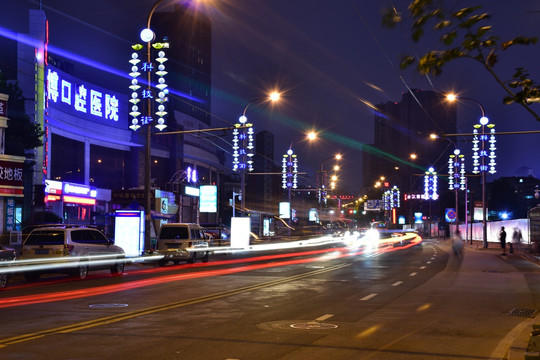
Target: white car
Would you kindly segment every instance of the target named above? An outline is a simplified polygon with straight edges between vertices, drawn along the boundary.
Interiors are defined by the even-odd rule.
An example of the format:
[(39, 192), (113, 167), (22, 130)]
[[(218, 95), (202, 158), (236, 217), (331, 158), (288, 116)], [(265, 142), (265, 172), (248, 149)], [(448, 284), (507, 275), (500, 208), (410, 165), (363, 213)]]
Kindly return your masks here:
[(99, 230), (91, 227), (64, 224), (39, 227), (31, 231), (23, 243), (21, 254), (21, 263), (29, 270), (25, 270), (24, 275), (27, 281), (37, 280), (41, 273), (49, 273), (64, 272), (75, 275), (81, 279), (86, 279), (89, 270), (104, 269), (110, 269), (112, 274), (123, 274), (125, 264), (125, 255), (123, 249), (110, 240)]
[(153, 253), (164, 257), (160, 260), (160, 265), (164, 265), (171, 260), (175, 265), (180, 261), (186, 261), (193, 264), (199, 257), (204, 263), (208, 261), (209, 254), (208, 247), (208, 239), (204, 232), (203, 228), (199, 225), (194, 223), (166, 223), (161, 226), (157, 241), (157, 250)]

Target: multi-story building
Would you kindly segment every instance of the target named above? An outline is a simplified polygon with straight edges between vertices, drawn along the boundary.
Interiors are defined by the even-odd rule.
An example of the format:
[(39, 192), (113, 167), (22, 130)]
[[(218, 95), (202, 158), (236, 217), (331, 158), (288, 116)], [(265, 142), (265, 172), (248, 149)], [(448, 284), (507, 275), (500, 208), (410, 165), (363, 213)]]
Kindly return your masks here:
[[(36, 149), (36, 167), (32, 181), (37, 191), (25, 196), (28, 210), (53, 212), (65, 221), (88, 224), (98, 222), (118, 208), (142, 206), (144, 197), (144, 173), (150, 171), (153, 198), (168, 198), (168, 208), (154, 208), (156, 202), (152, 201), (152, 216), (189, 222), (199, 220), (197, 198), (182, 193), (187, 172), (198, 174), (189, 178), (198, 185), (205, 184), (220, 185), (221, 174), (225, 171), (223, 150), (218, 151), (210, 139), (196, 135), (151, 135), (151, 169), (144, 169), (144, 131), (133, 132), (129, 127), (128, 79), (124, 93), (107, 89), (107, 77), (87, 79), (81, 71), (77, 71), (78, 64), (75, 60), (48, 53), (48, 23), (44, 10), (30, 10), (30, 35), (20, 34), (20, 38), (32, 38), (33, 41), (17, 41), (16, 78), (26, 98), (26, 112), (45, 130), (44, 147)], [(202, 14), (195, 15), (189, 7), (179, 5), (171, 12), (154, 14), (153, 27), (158, 38), (169, 41), (167, 69), (170, 101), (168, 105), (167, 131), (196, 130), (210, 127), (211, 21)], [(206, 222), (216, 221), (220, 214), (202, 214)], [(39, 220), (26, 211), (26, 223)], [(126, 58), (126, 74), (130, 68)]]
[[(372, 187), (376, 180), (384, 175), (393, 185), (397, 185), (405, 191), (415, 191), (419, 186), (409, 189), (409, 174), (416, 174), (432, 165), (437, 170), (447, 171), (446, 166), (449, 154), (454, 150), (452, 143), (456, 141), (455, 137), (451, 138), (434, 141), (430, 138), (430, 134), (456, 133), (457, 112), (455, 103), (446, 102), (443, 94), (436, 92), (416, 89), (403, 93), (401, 102), (389, 102), (377, 105), (374, 120), (374, 135), (373, 150), (365, 151), (363, 157), (363, 185), (367, 188)], [(414, 153), (417, 157), (416, 161), (411, 160), (410, 155)]]
[[(430, 134), (456, 134), (457, 117), (456, 104), (445, 101), (444, 95), (437, 92), (414, 89), (409, 92), (403, 92), (401, 102), (389, 102), (377, 105), (374, 120), (374, 141), (371, 147), (365, 149), (363, 157), (363, 184), (366, 189), (371, 189), (382, 176), (386, 180), (382, 183), (391, 187), (398, 186), (402, 194), (420, 194), (424, 192), (422, 177), (426, 169), (431, 166), (439, 173), (447, 174), (448, 157), (454, 151), (455, 137), (436, 139), (430, 139)], [(404, 209), (404, 213), (411, 217), (411, 209)], [(416, 154), (416, 159), (411, 159), (410, 154)], [(445, 189), (446, 182), (438, 187)], [(410, 206), (410, 201), (403, 206)]]

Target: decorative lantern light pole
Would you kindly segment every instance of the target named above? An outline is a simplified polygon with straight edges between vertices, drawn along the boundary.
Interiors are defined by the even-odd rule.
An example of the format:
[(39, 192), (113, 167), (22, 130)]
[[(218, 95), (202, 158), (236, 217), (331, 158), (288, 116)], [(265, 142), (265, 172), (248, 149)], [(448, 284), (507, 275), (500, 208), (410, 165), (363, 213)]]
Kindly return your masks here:
[[(130, 100), (131, 110), (129, 114), (131, 118), (130, 130), (136, 131), (142, 126), (146, 126), (145, 152), (144, 171), (145, 223), (144, 246), (145, 250), (150, 249), (151, 205), (151, 136), (152, 130), (150, 124), (155, 122), (152, 116), (154, 99), (157, 106), (155, 127), (160, 131), (166, 128), (164, 116), (168, 115), (164, 105), (168, 100), (168, 91), (165, 79), (166, 72), (164, 64), (167, 60), (164, 49), (168, 49), (169, 45), (167, 42), (155, 42), (155, 34), (150, 27), (152, 17), (155, 10), (163, 0), (157, 0), (148, 14), (146, 28), (141, 31), (140, 36), (141, 40), (146, 43), (146, 61), (139, 65), (140, 61), (139, 51), (145, 47), (140, 44), (133, 45), (133, 52), (129, 61), (131, 68), (130, 76), (132, 80), (129, 87), (132, 92)], [(146, 73), (146, 87), (140, 87), (138, 78), (142, 72)], [(155, 61), (160, 64), (156, 67), (152, 60), (152, 48), (158, 51)], [(157, 75), (157, 81), (152, 82), (153, 75)], [(140, 104), (141, 100), (147, 100)], [(141, 104), (142, 108), (138, 109)]]
[(458, 191), (466, 189), (465, 162), (464, 154), (461, 154), (459, 149), (455, 149), (453, 154), (450, 155), (448, 164), (449, 166), (449, 190), (454, 190), (455, 192), (456, 221), (456, 233), (459, 228), (459, 212)]
[(253, 104), (269, 101), (273, 103), (280, 100), (280, 93), (276, 91), (272, 91), (268, 96), (256, 98), (248, 102), (248, 103), (244, 108), (242, 114), (235, 125), (236, 129), (233, 130), (233, 171), (241, 173), (241, 189), (240, 193), (241, 199), (241, 212), (244, 212), (245, 208), (245, 201), (246, 195), (245, 191), (246, 183), (246, 171), (253, 172), (254, 140), (254, 135), (253, 124), (246, 122), (249, 120), (246, 116), (247, 109)]
[(423, 198), (429, 201), (429, 236), (431, 236), (431, 201), (439, 199), (438, 188), (438, 176), (433, 167), (431, 167), (425, 172), (424, 179), (424, 191)]
[[(489, 119), (484, 114), (483, 106), (482, 109), (482, 116), (480, 119), (479, 124), (474, 124), (473, 135), (473, 173), (476, 174), (481, 173), (482, 183), (483, 231), (483, 247), (488, 248), (487, 235), (487, 218), (486, 195), (486, 173), (494, 174), (496, 172), (495, 168), (496, 164), (495, 160), (496, 156), (495, 152), (496, 148), (495, 129), (495, 124), (489, 123)], [(486, 133), (486, 129), (489, 129), (489, 133)]]
[(288, 190), (289, 214), (289, 221), (292, 226), (293, 220), (292, 212), (291, 193), (291, 189), (297, 189), (298, 160), (297, 155), (293, 152), (292, 148), (289, 148), (286, 154), (283, 155), (282, 164), (282, 188)]

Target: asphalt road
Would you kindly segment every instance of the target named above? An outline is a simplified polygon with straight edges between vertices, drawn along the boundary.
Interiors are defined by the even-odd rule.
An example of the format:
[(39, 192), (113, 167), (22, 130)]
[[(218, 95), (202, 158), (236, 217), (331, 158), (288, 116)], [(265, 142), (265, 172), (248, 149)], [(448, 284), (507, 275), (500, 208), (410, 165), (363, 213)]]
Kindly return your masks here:
[[(85, 281), (66, 281), (64, 276), (50, 277), (37, 284), (28, 285), (15, 277), (10, 288), (0, 293), (1, 328), (0, 359), (186, 359), (227, 360), (374, 359), (502, 359), (519, 330), (532, 321), (530, 317), (508, 315), (514, 309), (535, 311), (540, 297), (540, 272), (536, 266), (517, 256), (501, 257), (498, 250), (467, 248), (462, 263), (449, 254), (449, 242), (425, 241), (414, 247), (381, 253), (359, 250), (340, 250), (333, 247), (215, 256), (206, 264), (159, 267), (140, 265), (129, 265), (125, 276), (111, 277), (107, 272), (98, 272)], [(285, 255), (291, 252), (303, 252), (295, 256)]]

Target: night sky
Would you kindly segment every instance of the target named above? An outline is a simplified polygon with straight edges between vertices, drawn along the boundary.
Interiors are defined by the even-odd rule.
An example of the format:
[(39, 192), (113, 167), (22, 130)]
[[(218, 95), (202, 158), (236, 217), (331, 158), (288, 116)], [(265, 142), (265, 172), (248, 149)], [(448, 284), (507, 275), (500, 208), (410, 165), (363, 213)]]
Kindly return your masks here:
[[(446, 68), (441, 76), (427, 78), (411, 70), (399, 71), (400, 54), (422, 54), (424, 50), (439, 46), (434, 42), (415, 44), (410, 40), (408, 28), (387, 29), (381, 26), (381, 8), (393, 2), (354, 0), (321, 1), (317, 0), (207, 0), (200, 10), (211, 16), (213, 27), (213, 48), (212, 99), (213, 127), (228, 126), (236, 122), (244, 107), (249, 101), (277, 88), (283, 91), (284, 101), (272, 107), (263, 105), (250, 107), (246, 116), (254, 123), (255, 131), (268, 130), (276, 135), (275, 156), (278, 161), (291, 142), (299, 139), (307, 131), (316, 130), (320, 137), (316, 143), (298, 142), (293, 147), (299, 155), (300, 171), (308, 171), (307, 184), (315, 186), (315, 174), (322, 160), (340, 151), (344, 156), (341, 176), (346, 193), (362, 194), (362, 145), (371, 143), (373, 138), (373, 112), (365, 103), (376, 104), (391, 101), (399, 102), (406, 87), (445, 92), (456, 91), (481, 103), (498, 131), (540, 130), (540, 124), (517, 105), (502, 105), (503, 92), (481, 67), (472, 61), (458, 60)], [(138, 40), (138, 32), (143, 27), (154, 0), (95, 0), (91, 1), (43, 0), (42, 5), (50, 22), (50, 44), (95, 62), (95, 68), (79, 65), (74, 75), (92, 82), (98, 76), (104, 79), (97, 84), (127, 94), (128, 80), (118, 75), (127, 72), (130, 45)], [(494, 33), (504, 39), (517, 35), (540, 36), (540, 3), (536, 0), (505, 1), (501, 0), (457, 1), (461, 6), (482, 5), (493, 17)], [(518, 168), (529, 167), (535, 177), (540, 177), (540, 134), (498, 136), (497, 173), (488, 177), (488, 181), (504, 176), (527, 175)], [(506, 52), (496, 68), (504, 79), (509, 79), (515, 67), (527, 67), (533, 78), (540, 82), (540, 44)], [(24, 0), (0, 0), (0, 27), (22, 33), (28, 32), (28, 8), (39, 8), (40, 1)], [(479, 109), (473, 102), (462, 102), (458, 107), (458, 133), (470, 133), (480, 115)], [(470, 166), (471, 144), (467, 143), (461, 147)], [(393, 1), (397, 8), (404, 9), (408, 1)], [(534, 104), (534, 109), (540, 113), (540, 104)], [(113, 68), (113, 73), (104, 72), (107, 67)], [(224, 141), (219, 146), (228, 147)]]

